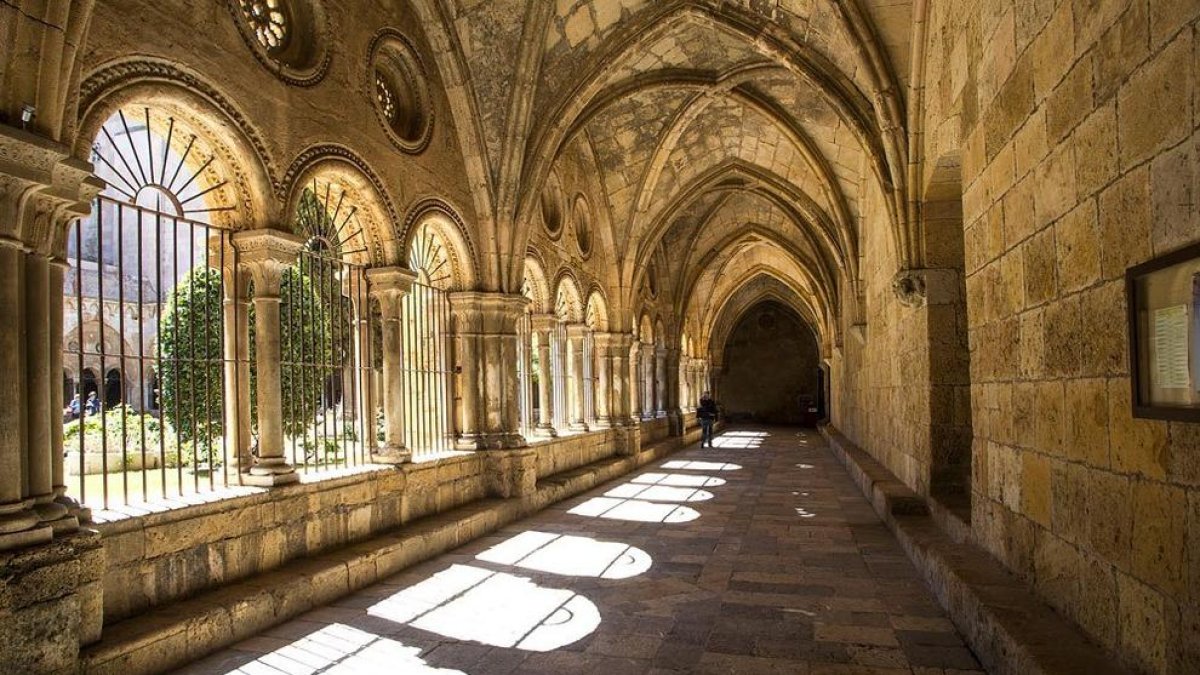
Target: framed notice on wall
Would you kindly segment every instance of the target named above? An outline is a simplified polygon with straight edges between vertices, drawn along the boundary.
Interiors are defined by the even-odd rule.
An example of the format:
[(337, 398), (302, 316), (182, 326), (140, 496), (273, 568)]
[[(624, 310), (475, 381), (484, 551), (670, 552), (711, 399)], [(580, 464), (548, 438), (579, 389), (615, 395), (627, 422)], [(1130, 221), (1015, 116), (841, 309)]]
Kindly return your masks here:
[(1135, 417), (1200, 422), (1200, 243), (1128, 269), (1126, 277), (1133, 413)]

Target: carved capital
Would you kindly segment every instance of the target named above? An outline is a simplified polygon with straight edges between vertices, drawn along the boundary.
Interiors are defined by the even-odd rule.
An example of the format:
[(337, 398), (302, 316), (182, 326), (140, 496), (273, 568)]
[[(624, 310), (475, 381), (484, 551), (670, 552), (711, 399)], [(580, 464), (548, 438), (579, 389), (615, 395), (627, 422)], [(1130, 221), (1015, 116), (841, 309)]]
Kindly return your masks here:
[(458, 322), (460, 332), (493, 335), (515, 335), (517, 323), (530, 300), (522, 295), (465, 291), (450, 294), (451, 311)]
[(90, 213), (92, 201), (105, 184), (93, 175), (92, 165), (70, 156), (68, 147), (22, 130), (0, 125), (0, 236), (22, 242), (29, 249), (47, 255), (59, 255), (65, 248), (66, 231), (71, 222)]
[(535, 314), (531, 316), (531, 326), (533, 330), (542, 333), (553, 331), (559, 323), (559, 319), (553, 314)]
[(278, 298), (283, 274), (288, 267), (294, 264), (303, 245), (303, 240), (298, 236), (275, 230), (250, 230), (233, 234), (233, 244), (239, 254), (239, 262), (250, 274), (254, 284), (254, 296), (261, 299)]
[(622, 351), (627, 353), (633, 342), (633, 335), (626, 333), (596, 332), (593, 337), (595, 344), (598, 349), (603, 349), (612, 350), (614, 353)]
[(366, 271), (370, 295), (379, 301), (382, 315), (386, 319), (399, 319), (400, 304), (402, 300), (410, 291), (413, 283), (417, 278), (417, 273), (405, 268), (396, 266), (370, 268)]

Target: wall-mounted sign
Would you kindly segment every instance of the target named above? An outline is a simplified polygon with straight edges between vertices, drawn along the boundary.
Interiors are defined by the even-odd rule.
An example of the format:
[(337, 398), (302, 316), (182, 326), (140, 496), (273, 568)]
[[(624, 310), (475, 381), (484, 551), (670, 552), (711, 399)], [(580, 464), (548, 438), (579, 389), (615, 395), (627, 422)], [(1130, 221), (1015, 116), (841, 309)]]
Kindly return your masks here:
[(1128, 269), (1126, 274), (1133, 412), (1135, 417), (1200, 422), (1200, 243)]

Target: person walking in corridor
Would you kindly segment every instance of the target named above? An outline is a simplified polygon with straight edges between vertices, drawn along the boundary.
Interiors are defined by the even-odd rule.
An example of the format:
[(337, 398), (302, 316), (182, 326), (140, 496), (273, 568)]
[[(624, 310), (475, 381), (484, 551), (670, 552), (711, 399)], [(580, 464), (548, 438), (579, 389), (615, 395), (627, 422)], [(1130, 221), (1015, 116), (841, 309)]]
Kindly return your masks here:
[(701, 444), (701, 448), (707, 447), (713, 448), (713, 429), (718, 413), (717, 405), (710, 393), (706, 391), (702, 394), (697, 412), (697, 417), (700, 423), (702, 431)]

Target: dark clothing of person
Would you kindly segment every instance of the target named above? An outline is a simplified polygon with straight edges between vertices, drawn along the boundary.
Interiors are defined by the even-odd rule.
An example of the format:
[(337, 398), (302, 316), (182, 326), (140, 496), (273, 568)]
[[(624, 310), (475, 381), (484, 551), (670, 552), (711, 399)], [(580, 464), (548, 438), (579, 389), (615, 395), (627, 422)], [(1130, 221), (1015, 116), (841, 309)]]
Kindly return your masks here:
[(697, 418), (699, 419), (702, 430), (701, 447), (713, 448), (713, 429), (718, 413), (717, 405), (712, 398), (702, 398), (697, 411)]

